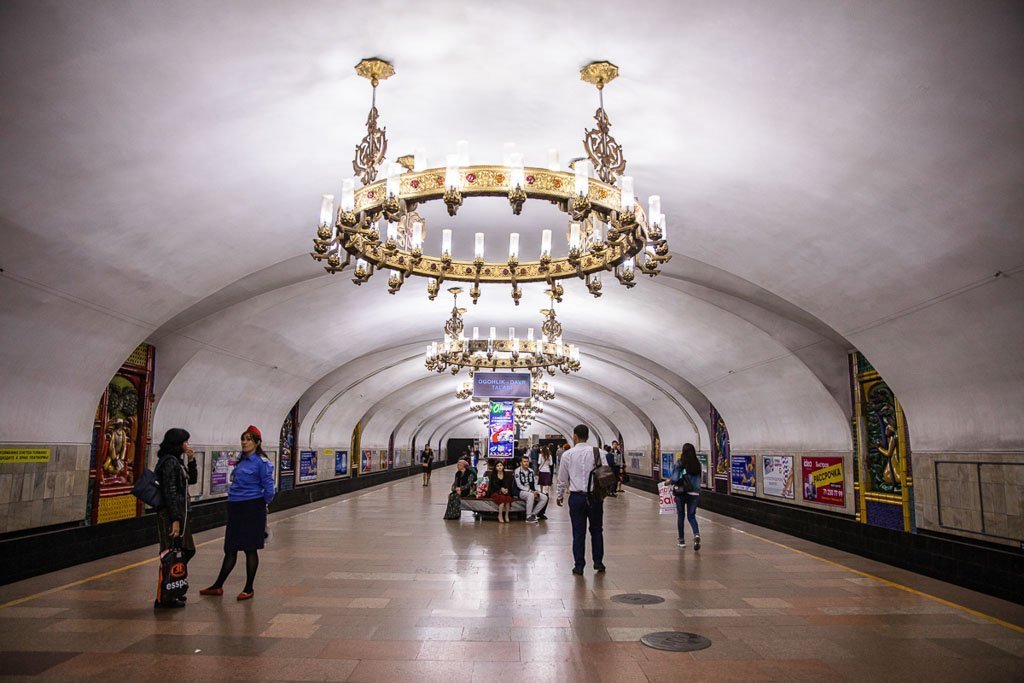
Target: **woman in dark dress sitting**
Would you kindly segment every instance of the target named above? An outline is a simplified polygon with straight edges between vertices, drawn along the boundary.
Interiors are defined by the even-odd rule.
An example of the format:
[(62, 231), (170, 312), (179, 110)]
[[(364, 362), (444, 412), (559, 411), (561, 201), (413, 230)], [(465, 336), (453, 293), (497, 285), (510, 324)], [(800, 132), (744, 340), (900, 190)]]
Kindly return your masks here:
[(498, 504), (498, 519), (499, 523), (509, 523), (508, 513), (510, 505), (512, 501), (513, 477), (511, 472), (506, 472), (505, 468), (505, 464), (502, 460), (498, 460), (495, 466), (494, 473), (491, 475), (488, 488), (491, 493), (491, 499)]
[(457, 470), (455, 474), (452, 490), (462, 497), (469, 496), (472, 492), (473, 486), (476, 481), (476, 473), (469, 465), (468, 461), (464, 459), (460, 459), (457, 464)]

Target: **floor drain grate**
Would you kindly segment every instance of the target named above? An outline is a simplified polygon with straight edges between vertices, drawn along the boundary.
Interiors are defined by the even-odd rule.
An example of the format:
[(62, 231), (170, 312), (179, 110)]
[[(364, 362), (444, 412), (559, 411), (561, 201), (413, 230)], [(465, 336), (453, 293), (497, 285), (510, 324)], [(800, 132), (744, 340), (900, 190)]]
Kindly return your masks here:
[(679, 652), (687, 652), (700, 650), (710, 647), (712, 643), (709, 639), (694, 633), (668, 631), (670, 632), (658, 632), (647, 634), (640, 639), (641, 643), (649, 647), (660, 650)]
[(628, 594), (620, 594), (612, 597), (611, 601), (619, 603), (634, 605), (649, 605), (661, 603), (665, 601), (662, 597), (655, 595), (639, 593), (632, 593)]

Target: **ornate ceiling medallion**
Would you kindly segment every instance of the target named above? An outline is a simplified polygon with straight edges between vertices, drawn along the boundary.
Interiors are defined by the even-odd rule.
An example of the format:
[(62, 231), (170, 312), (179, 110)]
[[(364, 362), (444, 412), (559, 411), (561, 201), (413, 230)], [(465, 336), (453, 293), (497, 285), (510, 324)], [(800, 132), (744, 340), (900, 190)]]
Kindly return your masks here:
[(529, 370), (535, 379), (539, 379), (545, 372), (553, 376), (558, 369), (567, 374), (580, 370), (579, 349), (575, 345), (563, 343), (561, 336), (561, 324), (557, 321), (553, 308), (541, 311), (546, 317), (542, 326), (544, 337), (540, 340), (534, 340), (534, 330), (530, 328), (526, 340), (516, 337), (514, 328), (509, 328), (509, 338), (502, 339), (496, 338), (496, 328), (491, 327), (489, 338), (479, 339), (479, 328), (474, 328), (471, 340), (464, 335), (463, 309), (458, 307), (457, 296), (463, 291), (458, 287), (448, 289), (453, 295), (454, 304), (451, 317), (446, 321), (444, 339), (440, 342), (433, 342), (428, 346), (425, 358), (426, 369), (440, 373), (447, 371), (456, 374), (465, 367), (472, 373), (478, 370)]
[[(603, 107), (603, 87), (619, 74), (616, 66), (599, 61), (582, 69), (580, 78), (597, 86), (601, 97), (596, 129), (588, 130), (583, 143), (588, 158), (578, 161), (570, 172), (561, 171), (556, 150), (550, 150), (546, 167), (524, 166), (523, 157), (509, 142), (502, 165), (469, 165), (468, 143), (458, 142), (456, 154), (448, 154), (445, 167), (428, 168), (423, 151), (387, 166), (386, 179), (375, 180), (387, 146), (384, 128), (377, 128), (376, 84), (395, 73), (388, 63), (376, 59), (360, 62), (356, 72), (372, 81), (374, 94), (365, 138), (358, 147), (353, 165), (364, 185), (356, 189), (354, 179), (343, 180), (340, 207), (335, 214), (334, 195), (324, 195), (312, 257), (323, 262), (328, 273), (342, 272), (355, 259), (352, 282), (362, 285), (379, 269), (389, 270), (388, 291), (396, 294), (409, 276), (426, 278), (428, 298), (434, 299), (445, 281), (472, 283), (468, 293), (476, 304), (482, 283), (510, 284), (513, 301), (518, 305), (524, 283), (544, 282), (560, 301), (564, 291), (560, 280), (580, 278), (594, 297), (602, 295), (601, 274), (608, 272), (629, 289), (635, 285), (635, 269), (654, 277), (670, 258), (664, 215), (660, 211), (660, 197), (650, 196), (646, 214), (634, 196), (633, 179), (624, 175), (625, 161), (621, 146), (609, 133), (610, 124)], [(426, 224), (415, 209), (423, 202), (442, 201), (453, 218), (467, 199), (506, 196), (515, 215), (519, 215), (528, 201), (553, 202), (567, 217), (567, 243), (564, 254), (552, 249), (552, 229), (526, 226), (529, 232), (509, 234), (507, 259), (487, 260), (484, 248), (484, 233), (475, 233), (472, 261), (453, 258), (453, 229), (442, 229), (440, 250), (430, 253), (425, 246)], [(537, 260), (520, 260), (520, 235), (539, 245)], [(590, 177), (593, 165), (598, 177)]]

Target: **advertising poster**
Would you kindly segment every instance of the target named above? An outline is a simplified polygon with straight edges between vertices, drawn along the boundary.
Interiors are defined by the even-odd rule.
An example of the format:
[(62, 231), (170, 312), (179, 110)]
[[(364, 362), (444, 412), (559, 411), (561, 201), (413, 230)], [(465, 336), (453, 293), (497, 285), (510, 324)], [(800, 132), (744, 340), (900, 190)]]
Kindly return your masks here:
[(661, 453), (661, 474), (663, 479), (668, 479), (671, 475), (675, 459), (674, 453)]
[(361, 472), (366, 473), (370, 472), (372, 468), (372, 455), (373, 455), (371, 450), (363, 450), (361, 460)]
[(763, 456), (763, 493), (767, 495), (791, 499), (795, 498), (793, 456)]
[(513, 401), (490, 401), (489, 422), (488, 458), (512, 458), (514, 454), (515, 441), (513, 416), (514, 406)]
[(631, 471), (638, 472), (641, 468), (641, 461), (644, 453), (637, 451), (632, 451), (627, 454), (629, 459), (628, 470)]
[(731, 457), (731, 488), (733, 492), (756, 493), (756, 472), (754, 462), (754, 457), (750, 455), (737, 455), (733, 454)]
[(380, 470), (388, 470), (388, 454), (387, 450), (379, 450), (379, 460)]
[(317, 477), (317, 451), (313, 450), (300, 450), (299, 467), (299, 482), (311, 481), (315, 481)]
[(348, 468), (348, 450), (339, 450), (335, 452), (335, 475), (338, 476), (347, 474)]
[(210, 471), (210, 494), (222, 494), (227, 493), (230, 480), (230, 475), (238, 461), (238, 452), (232, 451), (213, 451), (211, 454)]
[(708, 469), (708, 461), (709, 459), (708, 454), (698, 453), (697, 458), (701, 466), (701, 488), (710, 488), (710, 473)]
[(804, 499), (808, 501), (839, 506), (845, 506), (845, 487), (842, 457), (813, 457), (802, 457), (802, 480), (804, 484)]

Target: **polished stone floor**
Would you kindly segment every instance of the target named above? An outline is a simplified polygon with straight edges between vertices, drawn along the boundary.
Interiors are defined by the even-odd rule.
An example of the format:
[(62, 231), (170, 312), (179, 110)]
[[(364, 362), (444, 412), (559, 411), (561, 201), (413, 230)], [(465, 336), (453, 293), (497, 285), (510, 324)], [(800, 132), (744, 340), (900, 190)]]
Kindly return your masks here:
[[(0, 588), (0, 676), (53, 679), (185, 680), (532, 681), (853, 680), (1024, 681), (1024, 608), (704, 511), (700, 515), (704, 548), (676, 548), (675, 517), (658, 515), (655, 495), (631, 491), (605, 502), (606, 573), (573, 576), (567, 511), (553, 508), (549, 520), (540, 524), (480, 522), (465, 512), (460, 522), (441, 520), (451, 468), (436, 472), (428, 489), (414, 477), (273, 515), (273, 538), (262, 555), (253, 601), (234, 599), (244, 582), (244, 560), (240, 559), (222, 598), (200, 597), (196, 589), (212, 582), (221, 561), (222, 528), (198, 534), (199, 553), (190, 566), (193, 588), (186, 609), (154, 612), (155, 546)], [(684, 630), (710, 638), (711, 648), (691, 653), (661, 652), (638, 643), (644, 633)], [(642, 607), (611, 602), (612, 595), (640, 591), (664, 597), (664, 603)]]

